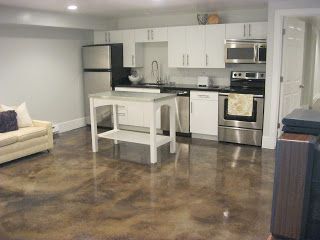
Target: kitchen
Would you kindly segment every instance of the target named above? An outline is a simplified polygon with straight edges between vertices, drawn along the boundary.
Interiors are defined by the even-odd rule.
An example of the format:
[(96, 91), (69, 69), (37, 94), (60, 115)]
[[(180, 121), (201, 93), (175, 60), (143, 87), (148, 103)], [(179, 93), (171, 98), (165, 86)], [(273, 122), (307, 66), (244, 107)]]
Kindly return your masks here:
[[(280, 113), (285, 114), (299, 102), (299, 92), (303, 93), (303, 101), (312, 100), (319, 91), (319, 71), (315, 66), (319, 63), (320, 3), (316, 0), (305, 1), (291, 0), (173, 0), (97, 1), (75, 0), (38, 1), (0, 0), (0, 71), (2, 76), (0, 83), (0, 239), (146, 239), (150, 240), (233, 239), (277, 239), (281, 236), (292, 239), (319, 239), (319, 188), (319, 177), (313, 169), (320, 169), (319, 164), (310, 162), (318, 159), (319, 149), (312, 137), (308, 144), (299, 136), (301, 143), (279, 136), (281, 132)], [(17, 123), (23, 113), (29, 112), (30, 125), (3, 133), (3, 128), (14, 124), (2, 124), (9, 111), (12, 121)], [(284, 128), (296, 130), (294, 115)], [(301, 196), (304, 190), (306, 198), (287, 198), (291, 196)], [(303, 206), (303, 219), (296, 213), (301, 210)], [(282, 42), (289, 44), (290, 48), (281, 47)], [(282, 164), (278, 160), (289, 155)], [(307, 149), (318, 152), (312, 156)], [(281, 110), (281, 102), (288, 107)], [(277, 207), (290, 210), (280, 212)], [(313, 124), (305, 129), (314, 130)], [(297, 224), (294, 232), (291, 223)], [(301, 57), (305, 50), (305, 60)]]
[[(173, 93), (177, 95), (177, 108), (176, 123), (178, 135), (190, 137), (261, 146), (262, 142), (264, 113), (264, 100), (267, 28), (267, 22), (249, 22), (245, 23), (216, 24), (185, 26), (137, 29), (94, 32), (94, 43), (99, 46), (92, 46), (84, 47), (85, 51), (106, 48), (100, 45), (111, 45), (111, 51), (114, 46), (123, 46), (123, 52), (114, 52), (121, 58), (123, 65), (121, 80), (112, 77), (108, 83), (102, 78), (100, 83), (90, 85), (90, 79), (85, 80), (85, 95), (108, 90), (135, 92), (164, 93)], [(146, 131), (149, 117), (147, 110), (142, 110), (138, 105), (130, 104), (126, 106), (119, 106), (118, 113), (119, 123), (122, 128), (130, 130)], [(248, 97), (249, 104), (243, 101), (240, 105), (248, 105), (250, 111), (244, 116), (228, 115), (228, 94)], [(157, 114), (157, 129), (165, 134), (168, 130), (168, 109), (164, 107)], [(105, 109), (98, 113), (98, 121), (106, 121), (99, 126), (111, 127), (111, 109)], [(96, 67), (95, 76), (99, 70), (107, 69), (102, 63), (101, 67), (84, 65), (86, 74)], [(86, 101), (86, 112), (88, 117), (89, 109), (88, 98)], [(105, 87), (101, 89), (104, 81)], [(87, 58), (84, 54), (84, 62)]]

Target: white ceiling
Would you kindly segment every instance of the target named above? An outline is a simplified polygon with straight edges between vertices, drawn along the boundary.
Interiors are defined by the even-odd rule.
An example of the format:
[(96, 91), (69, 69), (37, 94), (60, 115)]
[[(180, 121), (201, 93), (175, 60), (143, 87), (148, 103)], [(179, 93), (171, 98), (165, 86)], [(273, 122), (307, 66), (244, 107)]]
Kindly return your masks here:
[(67, 12), (66, 7), (71, 4), (74, 4), (78, 6), (77, 14), (82, 14), (109, 17), (118, 17), (133, 16), (149, 14), (177, 13), (188, 12), (205, 12), (226, 10), (256, 8), (263, 8), (267, 6), (268, 0), (0, 0), (0, 5), (15, 7), (57, 12)]

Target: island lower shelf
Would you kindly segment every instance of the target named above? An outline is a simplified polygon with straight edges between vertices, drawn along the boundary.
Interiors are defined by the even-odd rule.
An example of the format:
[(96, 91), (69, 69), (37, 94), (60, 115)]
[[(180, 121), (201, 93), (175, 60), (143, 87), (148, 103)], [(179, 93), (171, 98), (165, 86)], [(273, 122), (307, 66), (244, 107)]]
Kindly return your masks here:
[[(116, 140), (128, 142), (150, 145), (150, 134), (141, 132), (130, 131), (126, 130), (121, 130), (117, 129), (119, 130), (112, 130), (98, 134), (98, 138), (103, 138)], [(156, 135), (156, 146), (158, 147), (170, 142), (172, 139), (168, 136), (160, 135)]]

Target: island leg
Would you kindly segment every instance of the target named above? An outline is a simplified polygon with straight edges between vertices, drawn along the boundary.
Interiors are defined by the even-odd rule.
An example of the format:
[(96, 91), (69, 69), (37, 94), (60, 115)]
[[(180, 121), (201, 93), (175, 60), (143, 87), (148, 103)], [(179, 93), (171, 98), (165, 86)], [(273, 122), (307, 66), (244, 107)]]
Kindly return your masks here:
[[(118, 130), (118, 118), (117, 109), (117, 105), (113, 104), (112, 107), (113, 105), (113, 126), (114, 124), (113, 128), (114, 130)], [(114, 140), (114, 144), (118, 144), (118, 140)]]
[(175, 153), (176, 151), (176, 101), (174, 98), (171, 102), (170, 107), (170, 140), (171, 138), (170, 145), (170, 153)]
[(95, 106), (94, 105), (94, 99), (92, 98), (90, 98), (90, 113), (91, 127), (92, 145), (92, 151), (94, 152), (98, 152), (98, 144), (97, 127), (96, 110)]
[(151, 114), (150, 125), (150, 158), (151, 164), (153, 164), (157, 163), (157, 154), (156, 137), (156, 110), (155, 105), (154, 103), (150, 103), (150, 105), (149, 110)]

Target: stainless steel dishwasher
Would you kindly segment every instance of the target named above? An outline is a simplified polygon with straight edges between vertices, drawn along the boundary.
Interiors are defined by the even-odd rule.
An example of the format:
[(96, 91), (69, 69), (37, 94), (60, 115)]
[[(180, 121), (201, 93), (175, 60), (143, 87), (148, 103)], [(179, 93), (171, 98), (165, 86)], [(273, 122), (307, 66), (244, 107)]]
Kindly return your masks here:
[[(176, 122), (176, 132), (181, 135), (188, 136), (190, 135), (190, 92), (189, 90), (179, 89), (169, 89), (163, 88), (162, 90), (161, 88), (161, 93), (172, 93), (177, 94), (176, 109), (177, 107)], [(161, 109), (161, 128), (164, 132), (169, 131), (169, 107), (164, 105)]]

